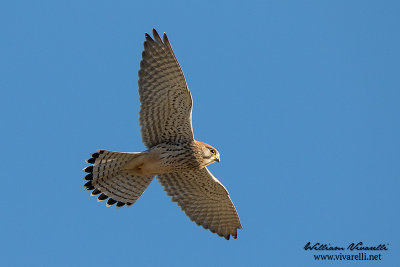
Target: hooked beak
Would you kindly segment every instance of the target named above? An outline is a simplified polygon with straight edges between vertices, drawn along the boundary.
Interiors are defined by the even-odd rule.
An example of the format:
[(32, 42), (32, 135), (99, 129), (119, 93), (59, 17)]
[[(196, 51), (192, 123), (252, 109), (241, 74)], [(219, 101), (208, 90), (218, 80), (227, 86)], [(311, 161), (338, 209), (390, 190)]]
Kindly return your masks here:
[(215, 157), (216, 162), (220, 163), (218, 162), (220, 162), (220, 157), (221, 156), (217, 155)]

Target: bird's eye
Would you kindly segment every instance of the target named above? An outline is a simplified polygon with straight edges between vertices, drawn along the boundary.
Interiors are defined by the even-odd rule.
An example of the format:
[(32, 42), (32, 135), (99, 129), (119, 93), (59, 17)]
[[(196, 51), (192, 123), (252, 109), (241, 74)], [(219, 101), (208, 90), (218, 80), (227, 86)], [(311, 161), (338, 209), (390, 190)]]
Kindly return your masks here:
[(216, 153), (217, 152), (213, 149), (210, 149), (210, 152), (215, 155)]

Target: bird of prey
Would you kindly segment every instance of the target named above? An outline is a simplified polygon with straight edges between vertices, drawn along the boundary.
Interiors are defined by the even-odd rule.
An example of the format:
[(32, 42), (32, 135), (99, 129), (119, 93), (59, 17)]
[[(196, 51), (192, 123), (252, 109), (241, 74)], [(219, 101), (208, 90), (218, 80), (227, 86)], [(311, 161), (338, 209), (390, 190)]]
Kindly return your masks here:
[(92, 154), (86, 163), (93, 164), (83, 169), (87, 174), (84, 179), (88, 181), (84, 186), (89, 190), (93, 190), (90, 195), (98, 195), (98, 201), (107, 200), (107, 207), (115, 204), (118, 208), (125, 205), (129, 207), (141, 196), (156, 175), (168, 195), (176, 202), (191, 220), (226, 239), (237, 238), (237, 229), (242, 228), (237, 212), (226, 189), (211, 173), (206, 166), (212, 163), (220, 161), (220, 153), (212, 146), (194, 139), (192, 127), (192, 98), (187, 86), (184, 75), (175, 56), (165, 32), (162, 39), (154, 28), (152, 37), (146, 33), (139, 73), (138, 89), (141, 105), (139, 116), (142, 139), (148, 149), (144, 152), (130, 153), (101, 150)]

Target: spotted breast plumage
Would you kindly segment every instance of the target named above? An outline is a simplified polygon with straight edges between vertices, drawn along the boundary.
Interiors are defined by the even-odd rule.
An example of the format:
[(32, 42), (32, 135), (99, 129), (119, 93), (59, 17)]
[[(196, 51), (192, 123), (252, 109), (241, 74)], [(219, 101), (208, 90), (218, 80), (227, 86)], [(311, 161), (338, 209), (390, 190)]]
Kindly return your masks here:
[(133, 205), (146, 189), (156, 175), (167, 193), (181, 208), (192, 221), (227, 239), (231, 236), (237, 239), (237, 229), (242, 228), (237, 212), (226, 189), (211, 173), (206, 166), (220, 160), (220, 154), (214, 147), (194, 139), (192, 127), (192, 98), (187, 86), (185, 79), (165, 32), (162, 39), (153, 28), (153, 38), (146, 33), (139, 73), (138, 83), (141, 106), (139, 117), (142, 139), (148, 150), (143, 152), (129, 153), (98, 150), (87, 162), (91, 165), (83, 169), (87, 174), (84, 179), (88, 181), (85, 186), (88, 190), (92, 190), (91, 195), (98, 195), (98, 201), (107, 200), (107, 206), (115, 205), (119, 207)]

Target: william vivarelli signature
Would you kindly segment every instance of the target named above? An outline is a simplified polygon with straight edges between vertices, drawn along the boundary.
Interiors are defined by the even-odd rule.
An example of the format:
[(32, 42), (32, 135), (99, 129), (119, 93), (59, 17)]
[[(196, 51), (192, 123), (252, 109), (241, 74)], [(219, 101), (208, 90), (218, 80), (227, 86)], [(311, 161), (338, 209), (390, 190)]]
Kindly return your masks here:
[(333, 246), (330, 244), (323, 244), (316, 242), (318, 243), (311, 244), (311, 242), (309, 242), (304, 246), (304, 250), (308, 250), (313, 251), (313, 250), (318, 251), (322, 251), (326, 250), (330, 251), (341, 250), (346, 250), (355, 251), (353, 250), (360, 251), (380, 251), (384, 250), (384, 251), (388, 250), (388, 249), (385, 244), (380, 244), (373, 246), (367, 246), (362, 243), (364, 242), (353, 243), (349, 244), (345, 249), (345, 247)]

